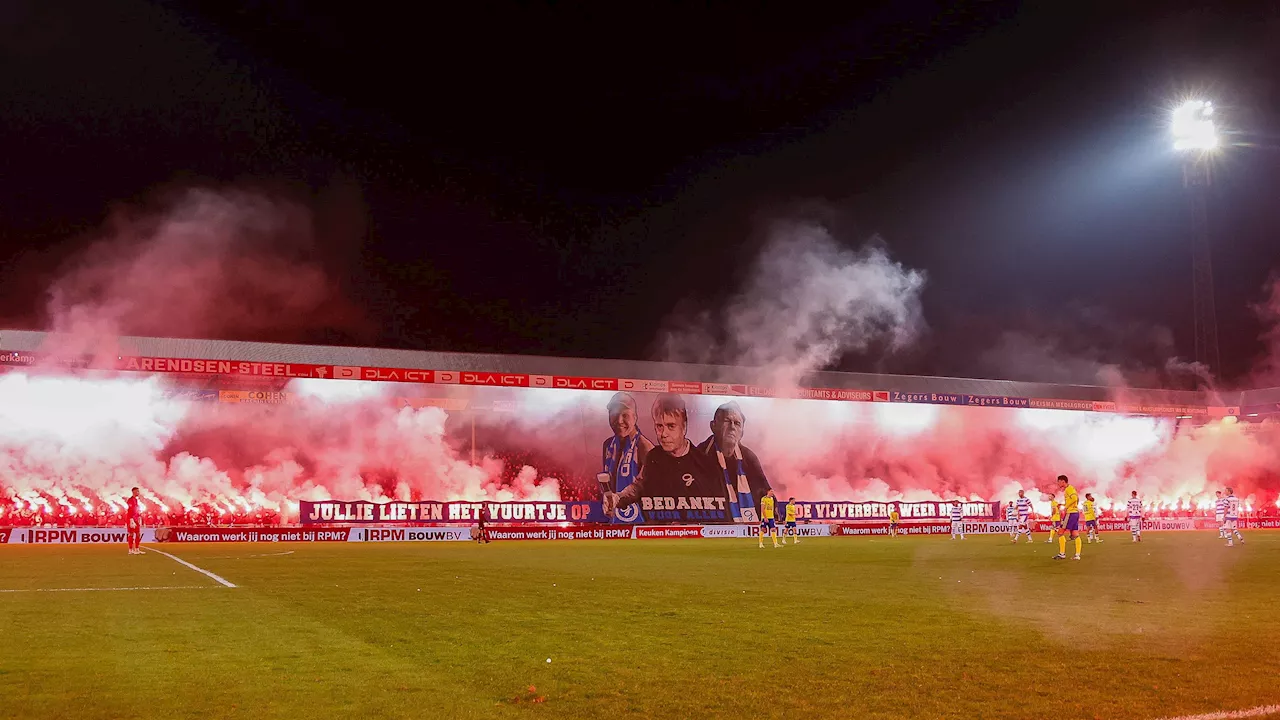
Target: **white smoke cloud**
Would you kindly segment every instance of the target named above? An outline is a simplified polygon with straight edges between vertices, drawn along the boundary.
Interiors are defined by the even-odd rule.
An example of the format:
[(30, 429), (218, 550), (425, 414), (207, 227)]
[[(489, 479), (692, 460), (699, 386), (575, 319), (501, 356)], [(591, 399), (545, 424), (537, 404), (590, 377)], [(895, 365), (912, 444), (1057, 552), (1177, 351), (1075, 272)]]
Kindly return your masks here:
[(673, 319), (662, 339), (664, 358), (675, 361), (708, 363), (765, 368), (776, 387), (794, 386), (808, 373), (827, 367), (845, 354), (881, 347), (893, 352), (907, 347), (925, 328), (919, 296), (925, 284), (925, 274), (892, 260), (883, 245), (874, 241), (854, 251), (841, 245), (824, 226), (805, 220), (778, 220), (769, 227), (768, 240), (738, 292), (721, 309)]

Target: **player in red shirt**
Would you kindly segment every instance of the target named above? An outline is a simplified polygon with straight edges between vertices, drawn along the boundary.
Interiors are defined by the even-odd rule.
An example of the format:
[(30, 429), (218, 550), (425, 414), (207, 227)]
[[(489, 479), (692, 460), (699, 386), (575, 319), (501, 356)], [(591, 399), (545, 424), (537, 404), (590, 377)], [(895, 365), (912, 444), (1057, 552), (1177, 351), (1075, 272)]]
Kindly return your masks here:
[(140, 548), (142, 523), (142, 518), (139, 505), (140, 489), (134, 486), (131, 496), (127, 499), (127, 538), (129, 550), (129, 554), (144, 554)]

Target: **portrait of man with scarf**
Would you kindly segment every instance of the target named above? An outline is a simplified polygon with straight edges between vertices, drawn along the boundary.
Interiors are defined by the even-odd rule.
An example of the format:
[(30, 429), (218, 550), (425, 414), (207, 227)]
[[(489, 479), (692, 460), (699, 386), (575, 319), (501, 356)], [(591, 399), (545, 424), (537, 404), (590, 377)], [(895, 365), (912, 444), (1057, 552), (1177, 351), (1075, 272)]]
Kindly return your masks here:
[(739, 404), (733, 400), (718, 406), (710, 424), (712, 435), (696, 448), (722, 473), (728, 500), (729, 519), (736, 523), (759, 523), (759, 501), (769, 491), (771, 487), (758, 458), (754, 452), (741, 443), (745, 430), (745, 416)]
[(644, 520), (639, 507), (633, 504), (619, 511), (613, 516), (616, 494), (625, 490), (640, 478), (640, 472), (650, 451), (654, 449), (654, 444), (639, 431), (636, 399), (631, 394), (619, 391), (610, 400), (607, 406), (610, 427), (614, 434), (603, 442), (602, 453), (602, 470), (597, 476), (601, 489), (601, 497), (607, 513), (617, 522), (636, 522)]

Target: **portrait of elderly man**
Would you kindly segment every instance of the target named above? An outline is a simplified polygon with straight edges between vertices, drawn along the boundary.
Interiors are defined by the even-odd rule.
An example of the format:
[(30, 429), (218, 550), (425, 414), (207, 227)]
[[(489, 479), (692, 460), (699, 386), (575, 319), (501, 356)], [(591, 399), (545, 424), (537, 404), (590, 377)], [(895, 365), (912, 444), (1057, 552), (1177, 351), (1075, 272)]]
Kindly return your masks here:
[(712, 435), (698, 447), (698, 452), (705, 456), (721, 472), (729, 501), (729, 511), (733, 522), (754, 523), (760, 520), (759, 501), (771, 488), (758, 457), (754, 452), (742, 444), (745, 428), (745, 416), (738, 402), (730, 401), (718, 407), (710, 424)]

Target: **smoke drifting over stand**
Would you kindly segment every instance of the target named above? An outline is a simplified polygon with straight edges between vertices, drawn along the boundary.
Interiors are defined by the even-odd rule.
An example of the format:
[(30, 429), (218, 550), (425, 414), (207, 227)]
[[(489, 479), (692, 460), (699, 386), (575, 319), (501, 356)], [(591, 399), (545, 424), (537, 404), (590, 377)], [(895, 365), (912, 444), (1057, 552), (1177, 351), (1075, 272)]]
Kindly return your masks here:
[(70, 262), (48, 290), (48, 330), (78, 339), (124, 335), (250, 339), (260, 337), (291, 340), (318, 329), (359, 330), (364, 321), (360, 311), (339, 294), (338, 286), (319, 261), (317, 214), (301, 200), (283, 195), (232, 189), (190, 188), (163, 193), (148, 207), (123, 207), (112, 212), (99, 238)]
[(778, 220), (770, 224), (767, 241), (738, 292), (721, 309), (691, 312), (671, 318), (662, 338), (662, 356), (670, 361), (706, 363), (763, 369), (775, 387), (793, 387), (807, 374), (827, 367), (845, 354), (881, 347), (889, 351), (904, 349), (925, 329), (920, 299), (926, 276), (891, 259), (884, 245), (876, 239), (855, 251), (841, 246), (825, 226), (805, 220)]

